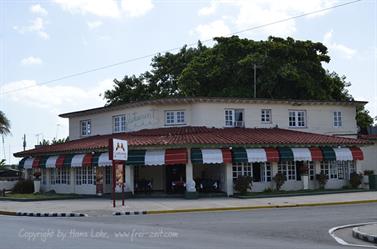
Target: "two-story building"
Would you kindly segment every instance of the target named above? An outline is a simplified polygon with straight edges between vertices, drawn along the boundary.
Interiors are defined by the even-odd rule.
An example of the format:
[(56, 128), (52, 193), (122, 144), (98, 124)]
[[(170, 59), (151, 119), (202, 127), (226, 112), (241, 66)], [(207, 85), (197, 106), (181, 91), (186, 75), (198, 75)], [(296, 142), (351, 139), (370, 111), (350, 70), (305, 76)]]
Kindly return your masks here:
[(141, 191), (159, 191), (169, 193), (179, 192), (187, 188), (195, 186), (196, 191), (217, 191), (232, 195), (234, 191), (234, 181), (241, 175), (253, 176), (253, 191), (261, 191), (274, 188), (273, 176), (280, 172), (286, 179), (283, 190), (296, 190), (306, 188), (317, 188), (316, 174), (323, 173), (329, 177), (325, 188), (340, 188), (347, 184), (351, 173), (362, 171), (360, 162), (364, 156), (360, 147), (369, 146), (369, 141), (357, 139), (356, 107), (367, 103), (359, 101), (322, 101), (222, 98), (166, 98), (91, 109), (62, 114), (59, 117), (69, 118), (69, 135), (70, 141), (66, 143), (40, 147), (34, 149), (16, 153), (15, 156), (23, 157), (19, 164), (31, 174), (33, 170), (42, 170), (42, 190), (54, 190), (59, 193), (95, 194), (99, 191), (106, 193), (111, 193), (112, 176), (111, 163), (108, 154), (108, 144), (109, 138), (127, 139), (129, 147), (128, 159), (125, 165), (125, 190), (134, 193)]

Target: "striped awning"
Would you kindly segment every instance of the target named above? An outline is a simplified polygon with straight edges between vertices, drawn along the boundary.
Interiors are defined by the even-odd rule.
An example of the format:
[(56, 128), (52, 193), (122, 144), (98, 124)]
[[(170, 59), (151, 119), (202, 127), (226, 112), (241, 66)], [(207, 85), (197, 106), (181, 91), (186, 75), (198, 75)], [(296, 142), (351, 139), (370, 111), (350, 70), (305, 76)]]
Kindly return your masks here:
[(363, 153), (360, 148), (356, 147), (348, 148), (340, 148), (322, 147), (323, 157), (324, 160), (329, 161), (342, 161), (359, 160), (363, 160)]
[(74, 155), (71, 161), (71, 167), (81, 167), (83, 166), (83, 162), (85, 155), (86, 154), (77, 154), (75, 155)]
[(58, 160), (59, 156), (52, 156), (48, 157), (48, 158), (46, 162), (46, 168), (55, 168), (56, 166), (57, 158)]
[(273, 148), (258, 148), (252, 149), (246, 148), (233, 148), (232, 151), (233, 158), (233, 162), (238, 163), (243, 163), (264, 162), (277, 162), (279, 159), (279, 155), (277, 150)]
[(193, 164), (215, 164), (228, 163), (232, 163), (232, 157), (231, 153), (229, 149), (201, 149), (193, 148), (195, 149), (191, 149), (191, 160)]
[(103, 167), (112, 166), (112, 162), (109, 158), (109, 153), (105, 152), (107, 153), (104, 153), (98, 154), (93, 157), (93, 166)]
[(156, 166), (161, 165), (166, 165), (187, 164), (187, 149), (160, 149), (158, 150), (130, 150), (128, 154), (128, 159), (125, 164), (134, 165)]

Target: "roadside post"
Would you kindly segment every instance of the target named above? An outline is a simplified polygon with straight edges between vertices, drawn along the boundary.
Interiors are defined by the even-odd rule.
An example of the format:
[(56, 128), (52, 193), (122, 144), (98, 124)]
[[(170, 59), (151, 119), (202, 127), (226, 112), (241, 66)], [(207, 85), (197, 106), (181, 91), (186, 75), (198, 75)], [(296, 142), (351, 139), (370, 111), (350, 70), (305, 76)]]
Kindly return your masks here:
[(112, 172), (113, 176), (112, 178), (113, 182), (112, 187), (112, 191), (113, 207), (116, 207), (116, 188), (117, 184), (121, 189), (122, 193), (122, 206), (124, 206), (125, 192), (124, 194), (125, 174), (125, 164), (128, 158), (128, 144), (127, 140), (116, 139), (111, 137), (109, 140), (109, 158), (112, 162)]

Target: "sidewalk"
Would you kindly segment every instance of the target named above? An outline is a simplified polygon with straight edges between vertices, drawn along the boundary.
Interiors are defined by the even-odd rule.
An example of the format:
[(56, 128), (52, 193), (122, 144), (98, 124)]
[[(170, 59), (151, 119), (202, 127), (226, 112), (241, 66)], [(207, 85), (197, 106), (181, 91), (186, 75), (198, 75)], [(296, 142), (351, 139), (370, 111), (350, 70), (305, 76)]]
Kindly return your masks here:
[(240, 209), (250, 207), (250, 209), (257, 208), (279, 207), (301, 205), (301, 206), (339, 204), (345, 204), (349, 202), (377, 202), (377, 191), (371, 192), (351, 193), (331, 194), (307, 196), (284, 197), (249, 199), (223, 198), (206, 198), (194, 200), (176, 199), (171, 198), (167, 199), (126, 199), (125, 203), (126, 207), (121, 207), (121, 201), (117, 201), (117, 207), (113, 209), (111, 200), (92, 198), (94, 199), (83, 199), (63, 200), (43, 201), (27, 202), (5, 201), (0, 201), (0, 211), (44, 212), (70, 212), (85, 213), (91, 216), (98, 216), (111, 215), (116, 211), (140, 211), (167, 212), (177, 212), (186, 210), (201, 211), (199, 209), (216, 209), (214, 210)]

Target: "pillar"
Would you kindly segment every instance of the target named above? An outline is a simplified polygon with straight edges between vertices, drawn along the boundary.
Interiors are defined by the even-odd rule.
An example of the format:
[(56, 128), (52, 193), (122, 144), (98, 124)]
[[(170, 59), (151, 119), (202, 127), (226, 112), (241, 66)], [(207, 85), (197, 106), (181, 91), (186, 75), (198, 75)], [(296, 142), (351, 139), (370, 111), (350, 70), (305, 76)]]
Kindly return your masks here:
[(273, 178), (278, 172), (278, 162), (271, 162), (271, 185), (270, 183), (271, 188), (273, 188), (274, 190), (275, 186), (275, 180), (274, 182)]
[(225, 182), (226, 188), (225, 186), (225, 191), (228, 197), (234, 194), (233, 184), (232, 169), (232, 164), (230, 163), (226, 163), (225, 166)]
[(75, 177), (75, 169), (77, 168), (70, 168), (69, 173), (70, 171), (70, 183), (69, 188), (71, 193), (75, 193), (76, 180)]
[(316, 179), (316, 175), (321, 173), (321, 168), (320, 161), (314, 161), (314, 167), (315, 171), (314, 172), (315, 188), (319, 188), (319, 184), (317, 180)]
[[(190, 154), (190, 149), (186, 149), (188, 150), (188, 159), (186, 165), (186, 191), (189, 192), (196, 192), (195, 183), (193, 179), (193, 166), (191, 160)], [(194, 182), (195, 184), (193, 184)]]
[(134, 169), (131, 165), (127, 165), (126, 163), (125, 168), (125, 191), (128, 192), (132, 192), (133, 195), (134, 193)]

